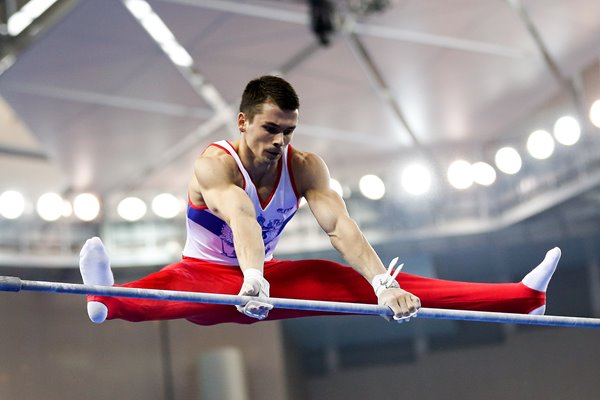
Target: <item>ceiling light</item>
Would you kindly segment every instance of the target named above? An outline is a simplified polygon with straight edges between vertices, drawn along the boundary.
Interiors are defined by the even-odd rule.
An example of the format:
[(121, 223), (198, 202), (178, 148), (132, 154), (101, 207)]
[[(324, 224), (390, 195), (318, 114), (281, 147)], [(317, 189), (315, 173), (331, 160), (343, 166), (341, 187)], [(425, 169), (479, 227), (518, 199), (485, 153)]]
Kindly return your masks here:
[(152, 200), (151, 207), (154, 213), (158, 216), (167, 219), (173, 218), (179, 214), (180, 210), (180, 204), (177, 198), (173, 195), (169, 193), (163, 193), (158, 195)]
[(473, 171), (470, 163), (464, 160), (456, 160), (449, 166), (447, 174), (448, 179), (451, 185), (455, 188), (461, 190), (469, 188), (473, 183)]
[(175, 38), (173, 34), (158, 15), (153, 12), (140, 19), (141, 24), (157, 43), (161, 43), (174, 42)]
[(126, 6), (133, 15), (141, 24), (146, 31), (161, 48), (171, 60), (175, 64), (182, 67), (191, 67), (193, 64), (193, 60), (189, 53), (178, 43), (174, 35), (158, 14), (155, 13), (147, 2), (143, 0), (128, 0), (124, 2)]
[(7, 22), (7, 27), (8, 33), (12, 36), (17, 36), (33, 22), (37, 18), (53, 5), (58, 0), (31, 0), (24, 5), (21, 9), (10, 16)]
[(23, 213), (25, 209), (25, 200), (22, 194), (14, 190), (6, 191), (0, 195), (0, 213), (4, 218), (11, 219), (16, 219), (20, 217)]
[(152, 9), (150, 5), (146, 1), (142, 0), (126, 0), (125, 5), (130, 11), (137, 19), (141, 19), (146, 17), (152, 13)]
[(362, 194), (369, 199), (374, 200), (378, 200), (382, 198), (385, 193), (385, 185), (383, 181), (379, 177), (375, 175), (370, 174), (362, 177), (359, 182), (359, 188)]
[(527, 141), (527, 149), (531, 156), (537, 159), (541, 160), (549, 158), (553, 154), (554, 150), (554, 141), (551, 135), (547, 131), (541, 130), (537, 130), (531, 133)]
[(590, 109), (589, 116), (590, 120), (594, 126), (600, 128), (600, 99), (595, 101), (592, 105)]
[(142, 218), (146, 213), (147, 207), (143, 200), (136, 197), (127, 197), (119, 202), (117, 207), (117, 211), (120, 217), (128, 221), (136, 221)]
[(7, 23), (7, 29), (8, 33), (12, 36), (17, 36), (34, 21), (31, 18), (25, 14), (20, 12), (16, 12), (16, 13), (12, 15), (9, 19)]
[(169, 42), (161, 45), (163, 49), (172, 62), (177, 65), (183, 67), (191, 67), (193, 64), (193, 59), (191, 56), (182, 46), (175, 42)]
[(494, 183), (496, 179), (496, 172), (494, 168), (490, 165), (484, 162), (477, 162), (472, 165), (473, 178), (476, 183), (484, 186), (488, 186)]
[(522, 160), (518, 152), (514, 148), (510, 147), (504, 147), (497, 151), (495, 158), (495, 163), (498, 169), (503, 172), (510, 175), (517, 174), (515, 173), (519, 172), (522, 166)]
[(59, 219), (63, 214), (63, 200), (61, 196), (55, 193), (44, 193), (38, 200), (36, 204), (36, 209), (38, 214), (43, 220), (48, 221), (55, 221)]
[(427, 192), (430, 188), (432, 179), (430, 170), (424, 165), (415, 163), (408, 166), (403, 170), (401, 177), (401, 183), (403, 188), (411, 195), (421, 195)]
[(95, 219), (99, 215), (100, 209), (100, 203), (98, 199), (95, 195), (88, 193), (82, 193), (75, 198), (73, 204), (73, 210), (76, 217), (83, 221), (89, 222)]
[(555, 124), (553, 133), (555, 138), (560, 144), (568, 146), (573, 145), (579, 141), (581, 134), (581, 129), (578, 121), (574, 118), (570, 116), (563, 116), (557, 120)]

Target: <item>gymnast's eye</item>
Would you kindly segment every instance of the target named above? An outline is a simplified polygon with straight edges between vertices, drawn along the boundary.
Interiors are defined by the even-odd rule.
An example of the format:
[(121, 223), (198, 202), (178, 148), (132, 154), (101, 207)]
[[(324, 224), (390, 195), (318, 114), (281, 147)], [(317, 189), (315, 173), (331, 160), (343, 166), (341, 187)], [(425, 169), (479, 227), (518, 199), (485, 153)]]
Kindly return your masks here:
[(275, 134), (277, 134), (282, 131), (281, 130), (279, 126), (273, 125), (267, 125), (269, 124), (263, 125), (263, 127), (268, 133)]

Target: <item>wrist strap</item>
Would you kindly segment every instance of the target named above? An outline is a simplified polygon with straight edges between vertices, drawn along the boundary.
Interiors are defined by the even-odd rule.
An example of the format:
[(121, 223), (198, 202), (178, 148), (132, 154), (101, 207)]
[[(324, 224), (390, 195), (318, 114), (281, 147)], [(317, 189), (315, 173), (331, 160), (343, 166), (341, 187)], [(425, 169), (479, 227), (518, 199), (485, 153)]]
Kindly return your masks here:
[(373, 288), (376, 295), (379, 296), (383, 290), (390, 288), (401, 288), (397, 281), (391, 278), (391, 276), (386, 273), (380, 274), (375, 276), (372, 281), (371, 284)]
[(244, 278), (250, 278), (263, 279), (263, 272), (255, 268), (249, 268), (242, 271)]
[(247, 279), (256, 280), (260, 284), (261, 290), (261, 294), (268, 297), (270, 292), (270, 285), (268, 281), (263, 277), (263, 272), (255, 268), (249, 268), (243, 271), (244, 280), (249, 280)]
[(399, 284), (396, 280), (396, 278), (400, 272), (404, 264), (399, 265), (394, 271), (394, 267), (398, 261), (398, 257), (395, 257), (390, 263), (385, 273), (376, 275), (372, 280), (371, 283), (376, 295), (379, 296), (383, 290), (390, 288), (400, 288)]

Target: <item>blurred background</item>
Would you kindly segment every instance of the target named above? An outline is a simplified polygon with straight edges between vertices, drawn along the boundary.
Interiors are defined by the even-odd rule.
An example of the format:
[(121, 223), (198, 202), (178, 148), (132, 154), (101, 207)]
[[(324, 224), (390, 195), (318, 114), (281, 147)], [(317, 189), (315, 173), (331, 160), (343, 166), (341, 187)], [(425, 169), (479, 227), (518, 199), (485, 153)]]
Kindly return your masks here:
[[(400, 255), (406, 272), (454, 280), (504, 282), (520, 280), (553, 246), (560, 246), (564, 255), (549, 289), (548, 314), (600, 317), (600, 1), (586, 0), (288, 0), (273, 1), (192, 0), (0, 0), (0, 273), (28, 279), (79, 282), (78, 252), (87, 237), (99, 235), (107, 245), (118, 283), (134, 280), (179, 259), (185, 238), (186, 189), (195, 157), (212, 141), (237, 138), (236, 113), (242, 89), (251, 78), (276, 73), (293, 83), (301, 98), (300, 122), (294, 138), (295, 147), (320, 154), (329, 165), (333, 187), (345, 198), (348, 208), (384, 261)], [(83, 297), (40, 293), (0, 293), (0, 399), (7, 399), (309, 399), (390, 398), (531, 399), (598, 398), (599, 333), (590, 330), (422, 320), (396, 326), (376, 317), (320, 317), (250, 325), (195, 326), (183, 321), (132, 323), (113, 321), (97, 326), (88, 321)], [(287, 227), (276, 258), (322, 258), (341, 261), (305, 206)]]

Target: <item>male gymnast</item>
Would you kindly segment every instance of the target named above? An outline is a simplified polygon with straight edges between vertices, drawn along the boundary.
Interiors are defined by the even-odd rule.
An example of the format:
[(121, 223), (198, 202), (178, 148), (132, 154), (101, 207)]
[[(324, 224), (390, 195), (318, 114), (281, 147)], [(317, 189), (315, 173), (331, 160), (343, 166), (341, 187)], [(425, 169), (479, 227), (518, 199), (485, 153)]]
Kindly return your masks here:
[[(188, 189), (187, 234), (182, 260), (136, 281), (121, 286), (128, 287), (243, 295), (257, 298), (242, 306), (236, 306), (111, 297), (88, 296), (87, 312), (91, 320), (97, 323), (110, 319), (137, 321), (184, 318), (196, 324), (209, 325), (227, 322), (245, 323), (324, 314), (320, 312), (274, 309), (268, 304), (268, 296), (276, 297), (344, 302), (375, 303), (387, 306), (393, 311), (393, 319), (402, 322), (415, 315), (422, 304), (426, 307), (505, 312), (544, 314), (547, 286), (560, 258), (560, 248), (551, 249), (541, 263), (517, 283), (473, 283), (433, 279), (402, 273), (394, 277), (393, 268), (386, 269), (378, 256), (347, 212), (343, 199), (329, 187), (330, 176), (326, 164), (319, 156), (292, 147), (291, 142), (297, 125), (300, 105), (295, 89), (286, 81), (276, 76), (264, 76), (247, 83), (236, 120), (240, 135), (236, 141), (220, 141), (209, 145), (196, 160)], [(326, 260), (277, 260), (272, 257), (283, 229), (296, 212), (302, 196), (306, 199), (312, 214), (331, 242), (350, 267)], [(114, 282), (108, 255), (100, 239), (96, 237), (85, 242), (80, 255), (80, 270), (85, 284), (113, 286)]]

